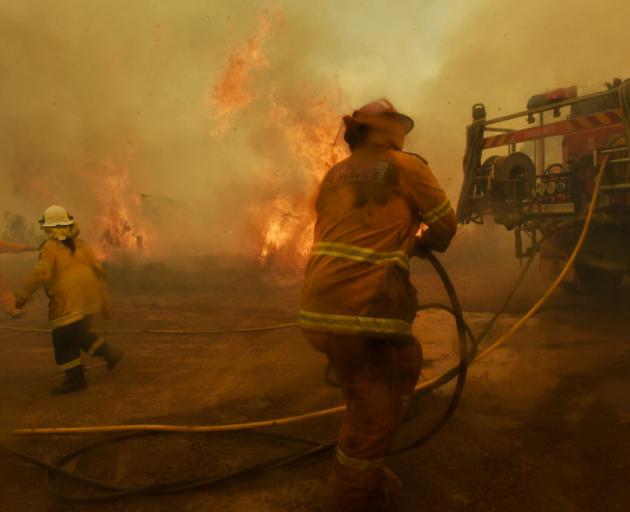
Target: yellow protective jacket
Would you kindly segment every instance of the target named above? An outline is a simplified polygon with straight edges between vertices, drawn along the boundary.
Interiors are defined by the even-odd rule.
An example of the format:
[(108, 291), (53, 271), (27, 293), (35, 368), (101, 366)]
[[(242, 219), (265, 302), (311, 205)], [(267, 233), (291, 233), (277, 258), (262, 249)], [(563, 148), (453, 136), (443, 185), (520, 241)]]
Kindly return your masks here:
[(346, 159), (332, 167), (321, 184), (316, 203), (317, 217), (314, 236), (314, 243), (306, 270), (301, 299), (300, 324), (307, 330), (387, 336), (409, 336), (418, 305), (415, 288), (409, 281), (409, 260), (421, 222), (429, 227), (423, 235), (425, 245), (434, 250), (445, 251), (456, 230), (455, 215), (450, 203), (425, 161), (420, 157), (401, 151), (404, 133), (395, 120), (384, 118), (376, 122), (367, 140)]
[(40, 287), (45, 287), (49, 299), (49, 317), (54, 328), (68, 325), (80, 320), (87, 315), (99, 313), (107, 306), (107, 291), (104, 272), (88, 243), (76, 238), (74, 255), (70, 248), (61, 242), (51, 238), (44, 243), (40, 250), (39, 261), (31, 275), (25, 281), (22, 287), (16, 294), (16, 299), (25, 301)]

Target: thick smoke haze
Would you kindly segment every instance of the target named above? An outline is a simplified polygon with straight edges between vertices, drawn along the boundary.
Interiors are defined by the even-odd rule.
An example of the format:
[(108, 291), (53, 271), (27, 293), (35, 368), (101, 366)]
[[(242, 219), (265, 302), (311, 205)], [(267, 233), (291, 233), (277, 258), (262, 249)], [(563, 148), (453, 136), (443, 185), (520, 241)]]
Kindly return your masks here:
[[(55, 2), (29, 0), (0, 4), (0, 98), (2, 137), (0, 156), (0, 210), (18, 213), (34, 221), (51, 202), (66, 205), (82, 222), (84, 238), (98, 243), (104, 223), (120, 209), (127, 209), (135, 230), (143, 232), (154, 256), (195, 253), (231, 253), (258, 256), (264, 241), (264, 217), (279, 209), (286, 223), (295, 204), (303, 203), (324, 169), (341, 115), (372, 99), (385, 96), (417, 121), (406, 149), (425, 155), (454, 200), (459, 188), (465, 129), (473, 102), (485, 101), (491, 115), (523, 108), (530, 95), (573, 83), (594, 89), (615, 76), (630, 77), (630, 4), (622, 1), (584, 2), (459, 1), (343, 2), (234, 2), (191, 0), (178, 2), (78, 0)], [(264, 24), (262, 37), (255, 41), (258, 61), (245, 57), (244, 100), (223, 118), (217, 116), (217, 85)], [(319, 149), (312, 155), (309, 143)]]

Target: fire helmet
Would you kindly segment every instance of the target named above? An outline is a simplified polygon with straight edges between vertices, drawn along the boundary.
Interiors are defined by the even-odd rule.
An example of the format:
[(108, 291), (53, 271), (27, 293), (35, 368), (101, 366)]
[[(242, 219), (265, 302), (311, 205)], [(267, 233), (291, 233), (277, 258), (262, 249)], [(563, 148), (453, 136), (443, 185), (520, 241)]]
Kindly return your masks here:
[(352, 113), (352, 119), (359, 123), (363, 120), (366, 120), (375, 116), (391, 116), (395, 118), (404, 126), (405, 132), (407, 134), (414, 128), (414, 122), (410, 117), (398, 112), (389, 100), (383, 98), (367, 103)]
[(74, 224), (74, 219), (63, 206), (51, 205), (45, 211), (39, 222), (42, 228), (66, 227)]

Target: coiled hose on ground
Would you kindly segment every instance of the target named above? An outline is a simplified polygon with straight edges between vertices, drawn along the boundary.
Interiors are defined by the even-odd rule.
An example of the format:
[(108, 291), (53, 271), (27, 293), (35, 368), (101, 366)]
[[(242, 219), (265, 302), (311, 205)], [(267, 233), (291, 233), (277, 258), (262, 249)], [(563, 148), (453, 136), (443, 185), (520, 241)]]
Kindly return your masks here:
[[(250, 432), (254, 429), (295, 423), (339, 413), (345, 410), (343, 406), (323, 410), (291, 417), (228, 425), (191, 426), (175, 425), (119, 425), (88, 427), (21, 429), (10, 432), (13, 436), (94, 433), (117, 433), (118, 435), (97, 440), (81, 447), (65, 455), (53, 464), (42, 461), (5, 444), (3, 448), (17, 457), (46, 470), (46, 485), (49, 490), (61, 498), (78, 501), (102, 501), (133, 495), (174, 493), (215, 486), (243, 477), (250, 476), (291, 464), (331, 449), (335, 446), (334, 442), (324, 443), (278, 434)], [(64, 465), (87, 451), (103, 445), (145, 435), (174, 432), (193, 433), (228, 432), (234, 435), (249, 435), (275, 438), (305, 446), (295, 453), (243, 468), (219, 477), (196, 478), (157, 483), (146, 486), (123, 486), (83, 476), (65, 469)], [(477, 353), (477, 341), (466, 324), (453, 286), (446, 272), (437, 259), (431, 255), (429, 259), (442, 279), (451, 301), (451, 306), (431, 305), (451, 312), (455, 315), (459, 339), (459, 364), (444, 374), (420, 383), (416, 388), (416, 392), (428, 392), (457, 377), (458, 379), (453, 396), (444, 414), (432, 429), (407, 445), (392, 451), (393, 455), (416, 448), (436, 434), (453, 414), (462, 394), (468, 366), (479, 361), (503, 344), (530, 318), (535, 314), (562, 282), (572, 266), (585, 241), (598, 200), (602, 180), (608, 160), (606, 156), (601, 163), (596, 179), (592, 197), (577, 244), (562, 271), (539, 300), (505, 333), (482, 351)], [(100, 493), (72, 494), (59, 491), (52, 484), (56, 476), (62, 476), (100, 491)], [(517, 282), (518, 287), (533, 259), (534, 251)], [(482, 334), (486, 335), (500, 314), (501, 309), (493, 318)], [(468, 351), (469, 340), (472, 347)]]
[[(265, 421), (239, 425), (203, 427), (145, 425), (126, 425), (97, 428), (93, 427), (64, 429), (26, 429), (14, 431), (13, 434), (62, 434), (97, 432), (117, 432), (115, 435), (93, 441), (65, 454), (53, 463), (47, 463), (7, 445), (2, 445), (9, 453), (46, 471), (45, 486), (51, 493), (60, 498), (73, 501), (105, 501), (135, 495), (174, 494), (201, 488), (209, 488), (291, 464), (329, 450), (336, 446), (336, 442), (321, 443), (302, 438), (272, 433), (255, 432), (250, 429), (272, 425)], [(124, 486), (78, 474), (64, 469), (68, 463), (89, 451), (107, 444), (116, 443), (139, 437), (174, 432), (182, 433), (193, 432), (224, 432), (234, 435), (253, 436), (276, 439), (302, 446), (296, 452), (264, 462), (245, 467), (218, 477), (187, 478), (156, 483), (144, 486)], [(441, 278), (452, 305), (430, 304), (423, 306), (420, 310), (441, 308), (455, 316), (459, 339), (459, 364), (446, 382), (457, 376), (456, 387), (446, 410), (435, 425), (425, 434), (408, 444), (393, 451), (392, 456), (411, 450), (424, 443), (440, 431), (454, 413), (463, 392), (468, 364), (476, 352), (476, 338), (466, 323), (453, 285), (445, 269), (434, 255), (430, 253), (426, 257)], [(77, 494), (62, 491), (54, 485), (55, 477), (64, 477), (98, 492)], [(303, 421), (308, 417), (317, 417), (343, 411), (345, 407), (337, 407), (309, 415), (272, 421), (275, 426)], [(473, 349), (467, 349), (469, 340)]]

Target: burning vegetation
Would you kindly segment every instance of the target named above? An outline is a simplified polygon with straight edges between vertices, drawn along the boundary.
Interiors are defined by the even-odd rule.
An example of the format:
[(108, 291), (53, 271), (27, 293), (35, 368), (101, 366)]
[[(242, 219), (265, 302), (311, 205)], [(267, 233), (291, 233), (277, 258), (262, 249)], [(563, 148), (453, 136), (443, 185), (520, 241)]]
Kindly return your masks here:
[(100, 195), (100, 213), (98, 221), (99, 245), (100, 256), (104, 259), (111, 260), (130, 255), (142, 255), (147, 248), (150, 240), (147, 224), (143, 217), (142, 205), (140, 195), (131, 190), (127, 167), (120, 163), (115, 162), (110, 158), (106, 158), (103, 163), (99, 173), (103, 180)]
[[(106, 3), (57, 2), (44, 12), (28, 2), (4, 2), (1, 9), (7, 26), (0, 52), (6, 67), (3, 99), (4, 127), (2, 211), (17, 212), (34, 225), (35, 239), (43, 236), (35, 223), (48, 204), (64, 204), (82, 225), (82, 234), (107, 260), (142, 250), (152, 259), (194, 258), (205, 254), (260, 263), (266, 270), (300, 271), (311, 243), (313, 190), (330, 164), (344, 156), (332, 145), (344, 114), (363, 102), (384, 95), (416, 119), (417, 127), (410, 135), (408, 148), (425, 156), (453, 199), (459, 190), (463, 149), (462, 127), (468, 124), (470, 104), (480, 101), (492, 102), (504, 112), (522, 108), (526, 94), (566, 83), (587, 86), (600, 77), (629, 74), (619, 58), (628, 48), (626, 18), (619, 15), (595, 30), (594, 40), (610, 40), (610, 53), (586, 42), (576, 52), (549, 42), (547, 29), (540, 24), (540, 11), (523, 2), (460, 2), (461, 9), (450, 9), (438, 2), (402, 2), (398, 22), (382, 24), (392, 10), (384, 4), (363, 9), (336, 2), (258, 2), (264, 8), (256, 13), (252, 3), (178, 2), (156, 9), (153, 1), (139, 0), (119, 10)], [(559, 21), (554, 41), (570, 39), (580, 21), (596, 15), (598, 8), (591, 6), (571, 17), (563, 6), (554, 4), (545, 15)], [(484, 36), (484, 24), (461, 30), (471, 15), (501, 28), (505, 40), (497, 52), (496, 42)], [(542, 72), (522, 81), (522, 59), (538, 63)], [(131, 143), (137, 152), (133, 161), (124, 156)]]
[(329, 95), (317, 94), (305, 87), (298, 91), (290, 91), (291, 102), (279, 96), (274, 83), (265, 82), (254, 90), (252, 86), (259, 72), (273, 67), (264, 50), (264, 42), (273, 35), (279, 18), (277, 11), (266, 10), (259, 18), (257, 28), (252, 36), (234, 48), (227, 60), (225, 69), (213, 86), (205, 105), (211, 111), (215, 126), (211, 133), (216, 137), (224, 134), (229, 130), (231, 115), (239, 111), (243, 116), (261, 109), (266, 129), (276, 135), (275, 141), (285, 149), (283, 157), (257, 169), (265, 185), (258, 195), (251, 199), (249, 211), (251, 224), (258, 240), (258, 260), (264, 266), (283, 271), (300, 272), (304, 265), (311, 245), (314, 219), (312, 196), (317, 184), (330, 166), (345, 156), (345, 149), (335, 145), (335, 139), (340, 127), (341, 93), (339, 86), (332, 87)]
[(278, 16), (278, 11), (266, 9), (259, 15), (257, 30), (245, 42), (232, 49), (225, 69), (212, 88), (203, 105), (211, 112), (215, 125), (211, 133), (217, 136), (224, 135), (229, 128), (232, 114), (244, 109), (254, 100), (255, 96), (252, 86), (256, 72), (269, 67), (269, 62), (263, 50), (264, 44), (273, 25), (273, 18)]
[(302, 268), (310, 249), (314, 224), (314, 214), (312, 206), (312, 196), (317, 184), (329, 168), (345, 156), (345, 150), (335, 145), (335, 138), (340, 126), (340, 116), (336, 108), (339, 104), (340, 93), (338, 91), (334, 102), (322, 95), (310, 101), (303, 101), (299, 110), (293, 110), (275, 100), (271, 102), (268, 121), (277, 127), (282, 127), (283, 140), (289, 152), (290, 158), (286, 163), (287, 173), (300, 178), (301, 186), (289, 194), (279, 192), (265, 210), (266, 214), (261, 220), (262, 246), (259, 260), (265, 265), (273, 255), (275, 261), (279, 261), (298, 270)]

